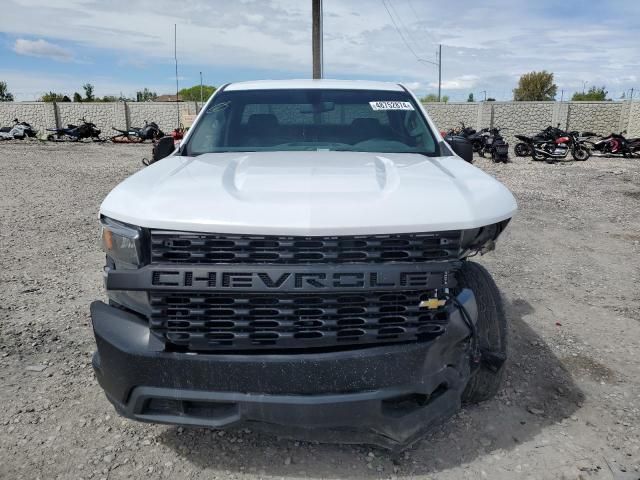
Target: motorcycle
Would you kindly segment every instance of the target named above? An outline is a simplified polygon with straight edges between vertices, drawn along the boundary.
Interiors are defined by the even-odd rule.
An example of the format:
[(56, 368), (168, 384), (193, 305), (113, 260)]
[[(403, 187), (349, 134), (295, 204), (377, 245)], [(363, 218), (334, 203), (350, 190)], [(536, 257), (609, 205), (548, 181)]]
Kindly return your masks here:
[(21, 139), (28, 137), (32, 138), (36, 136), (37, 132), (29, 123), (25, 122), (21, 122), (16, 118), (12, 127), (0, 127), (0, 140)]
[(509, 147), (508, 143), (504, 141), (503, 137), (500, 133), (501, 129), (496, 127), (488, 130), (484, 137), (484, 142), (478, 153), (483, 157), (488, 154), (494, 163), (501, 163), (499, 162), (507, 163), (509, 159), (508, 155)]
[(445, 132), (444, 136), (461, 136), (467, 138), (472, 135), (476, 133), (476, 130), (471, 127), (465, 126), (464, 122), (460, 122), (460, 127), (451, 128), (451, 129)]
[[(593, 156), (605, 157), (610, 157), (614, 156), (621, 157), (630, 157), (639, 152), (640, 152), (640, 139), (628, 139), (623, 136), (627, 133), (626, 130), (618, 134), (612, 133), (608, 136), (604, 137), (597, 141), (586, 140), (585, 143)], [(588, 135), (592, 137), (596, 135)]]
[(472, 144), (473, 151), (476, 153), (480, 153), (483, 149), (487, 139), (489, 135), (489, 128), (484, 128), (472, 134), (467, 137)]
[(46, 130), (53, 133), (48, 135), (46, 140), (53, 141), (80, 141), (89, 138), (95, 141), (103, 141), (100, 137), (101, 132), (94, 123), (87, 121), (84, 117), (79, 120), (83, 123), (78, 126), (69, 123), (66, 128), (58, 128), (48, 129)]
[(570, 152), (574, 160), (581, 161), (586, 161), (590, 156), (590, 151), (587, 147), (585, 141), (580, 137), (579, 132), (575, 131), (563, 134), (556, 138), (552, 138), (559, 132), (552, 132), (549, 129), (558, 130), (548, 126), (549, 135), (543, 136), (530, 137), (522, 136), (515, 136), (519, 139), (528, 144), (533, 160), (540, 161), (545, 160), (549, 162), (566, 159)]
[(566, 135), (566, 133), (560, 129), (559, 124), (555, 127), (551, 126), (547, 127), (539, 133), (532, 137), (523, 135), (515, 135), (516, 138), (521, 141), (514, 146), (514, 152), (516, 156), (523, 157), (532, 156), (532, 149), (530, 140), (533, 138), (534, 141), (541, 141), (554, 140), (562, 136)]
[(145, 121), (145, 125), (142, 127), (132, 127), (127, 130), (122, 130), (112, 127), (116, 131), (120, 134), (111, 137), (111, 141), (118, 143), (140, 143), (146, 140), (155, 140), (164, 136), (164, 134), (155, 122), (148, 123), (150, 122)]

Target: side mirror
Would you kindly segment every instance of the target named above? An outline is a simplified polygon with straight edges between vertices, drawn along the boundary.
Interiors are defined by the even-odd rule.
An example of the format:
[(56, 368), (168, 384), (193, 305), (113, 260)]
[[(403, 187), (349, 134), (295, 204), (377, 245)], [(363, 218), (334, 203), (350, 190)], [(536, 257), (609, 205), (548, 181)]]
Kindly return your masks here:
[(164, 136), (157, 141), (154, 145), (152, 152), (152, 158), (149, 160), (143, 158), (143, 164), (147, 166), (160, 160), (172, 154), (175, 149), (174, 141), (173, 137), (169, 136)]
[(460, 136), (448, 136), (444, 139), (449, 145), (456, 155), (457, 155), (464, 160), (469, 163), (473, 163), (473, 150), (471, 142), (467, 138)]

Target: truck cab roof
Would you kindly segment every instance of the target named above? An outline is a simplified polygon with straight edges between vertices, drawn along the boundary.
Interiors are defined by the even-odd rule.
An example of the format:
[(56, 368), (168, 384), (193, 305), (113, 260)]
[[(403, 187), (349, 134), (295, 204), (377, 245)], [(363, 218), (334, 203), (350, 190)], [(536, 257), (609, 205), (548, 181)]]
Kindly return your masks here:
[(239, 82), (229, 84), (225, 87), (225, 91), (256, 90), (293, 89), (305, 89), (360, 90), (397, 91), (404, 91), (405, 89), (401, 84), (389, 82), (372, 81), (364, 80), (308, 79), (292, 79), (288, 80), (266, 80)]

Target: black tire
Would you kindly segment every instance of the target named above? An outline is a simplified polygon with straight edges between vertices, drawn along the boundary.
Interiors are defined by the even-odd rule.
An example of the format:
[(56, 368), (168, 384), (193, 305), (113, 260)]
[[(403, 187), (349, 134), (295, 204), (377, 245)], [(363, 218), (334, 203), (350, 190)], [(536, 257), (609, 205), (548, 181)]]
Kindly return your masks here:
[(525, 157), (530, 155), (531, 154), (529, 145), (525, 144), (527, 143), (520, 142), (515, 145), (514, 150), (515, 155), (519, 157)]
[[(489, 351), (502, 356), (506, 356), (507, 342), (507, 321), (500, 292), (492, 277), (484, 267), (474, 262), (466, 261), (459, 274), (458, 281), (460, 288), (470, 288), (475, 295), (478, 311), (477, 328), (481, 351)], [(492, 370), (482, 362), (470, 379), (462, 395), (463, 403), (478, 403), (492, 398), (498, 391), (500, 387), (505, 368), (504, 362), (497, 370)]]
[(536, 161), (542, 161), (547, 159), (547, 157), (534, 149), (533, 149), (531, 153), (532, 159)]
[(590, 153), (588, 149), (584, 148), (577, 148), (572, 151), (572, 155), (575, 160), (578, 161), (585, 161), (590, 157)]

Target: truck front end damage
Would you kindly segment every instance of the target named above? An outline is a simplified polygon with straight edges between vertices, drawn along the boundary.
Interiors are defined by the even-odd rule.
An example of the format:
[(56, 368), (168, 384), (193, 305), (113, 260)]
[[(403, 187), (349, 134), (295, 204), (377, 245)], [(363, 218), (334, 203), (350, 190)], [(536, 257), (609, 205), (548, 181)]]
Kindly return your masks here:
[[(108, 255), (105, 278), (111, 304), (95, 302), (90, 309), (98, 348), (93, 364), (100, 384), (120, 415), (142, 421), (223, 428), (247, 424), (294, 437), (346, 442), (367, 442), (390, 448), (405, 446), (435, 424), (447, 418), (460, 407), (463, 391), (474, 369), (472, 324), (478, 322), (474, 292), (459, 285), (456, 276), (463, 263), (459, 258), (462, 251), (479, 248), (496, 237), (505, 225), (486, 230), (343, 237), (288, 237), (206, 234), (140, 229), (104, 219), (115, 257), (121, 254), (116, 235), (129, 229), (139, 254), (136, 268)], [(355, 257), (363, 262), (349, 263)], [(217, 263), (222, 256), (228, 263)]]

